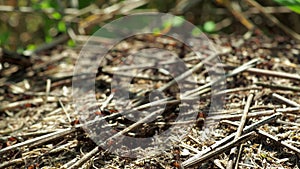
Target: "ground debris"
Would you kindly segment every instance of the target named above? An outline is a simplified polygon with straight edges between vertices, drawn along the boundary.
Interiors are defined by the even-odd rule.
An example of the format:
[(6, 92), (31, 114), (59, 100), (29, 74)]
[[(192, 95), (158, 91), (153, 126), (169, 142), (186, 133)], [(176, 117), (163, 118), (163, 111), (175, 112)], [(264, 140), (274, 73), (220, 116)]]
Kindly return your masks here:
[[(0, 168), (76, 168), (82, 166), (86, 168), (177, 168), (184, 167), (225, 168), (229, 160), (231, 149), (235, 147), (235, 162), (232, 167), (241, 168), (299, 168), (300, 140), (299, 128), (300, 124), (300, 88), (300, 67), (299, 44), (288, 38), (281, 37), (282, 41), (278, 42), (274, 39), (255, 36), (239, 41), (243, 37), (235, 36), (214, 36), (210, 37), (220, 52), (215, 56), (203, 55), (199, 58), (191, 49), (173, 39), (162, 36), (145, 36), (140, 35), (127, 39), (116, 46), (110, 51), (101, 63), (96, 77), (95, 94), (99, 111), (87, 115), (86, 119), (90, 121), (107, 120), (107, 127), (113, 127), (117, 133), (106, 144), (114, 144), (121, 134), (132, 137), (151, 137), (164, 132), (173, 125), (195, 124), (184, 138), (173, 137), (168, 140), (169, 148), (163, 151), (135, 149), (145, 156), (141, 158), (128, 158), (118, 156), (102, 148), (92, 141), (90, 133), (85, 132), (84, 127), (80, 120), (82, 113), (75, 110), (72, 100), (72, 80), (73, 70), (79, 51), (74, 49), (53, 49), (51, 56), (45, 55), (30, 61), (33, 65), (25, 68), (12, 64), (2, 68), (0, 76)], [(179, 60), (166, 58), (163, 62), (155, 63), (155, 55), (167, 57), (175, 56), (185, 63), (187, 69), (194, 69), (191, 73), (196, 80), (186, 79), (187, 86), (190, 90), (182, 94), (186, 100), (199, 97), (196, 105), (200, 107), (196, 111), (184, 113), (196, 113), (195, 119), (177, 122), (181, 100), (179, 87), (170, 82), (175, 78), (165, 68), (172, 70)], [(132, 79), (131, 84), (124, 89), (134, 101), (126, 104), (133, 104), (141, 113), (138, 123), (127, 119), (131, 117), (120, 114), (114, 97), (117, 92), (111, 86), (115, 76)], [(155, 106), (167, 105), (164, 113), (158, 116), (154, 112), (153, 119), (143, 110), (151, 106), (147, 101), (142, 100), (155, 90), (165, 92), (166, 99), (157, 98)], [(132, 64), (125, 61), (125, 57), (130, 60), (136, 52), (141, 56), (147, 56), (148, 62), (141, 60), (134, 60), (137, 64)], [(210, 107), (213, 102), (212, 96), (223, 99), (223, 107)], [(219, 79), (214, 79), (209, 76), (223, 74), (227, 78)], [(216, 93), (212, 92), (214, 88), (219, 85), (225, 88)], [(221, 62), (217, 65), (213, 65), (210, 59), (215, 59), (216, 56)], [(153, 69), (158, 63), (161, 69)], [(184, 79), (189, 72), (179, 77)], [(250, 102), (246, 100), (249, 96), (253, 97)], [(157, 50), (162, 47), (169, 51)], [(238, 45), (232, 44), (238, 41)], [(97, 129), (97, 125), (92, 124)], [(95, 131), (95, 135), (100, 134)], [(100, 136), (108, 137), (104, 134)], [(225, 83), (216, 83), (221, 81)]]

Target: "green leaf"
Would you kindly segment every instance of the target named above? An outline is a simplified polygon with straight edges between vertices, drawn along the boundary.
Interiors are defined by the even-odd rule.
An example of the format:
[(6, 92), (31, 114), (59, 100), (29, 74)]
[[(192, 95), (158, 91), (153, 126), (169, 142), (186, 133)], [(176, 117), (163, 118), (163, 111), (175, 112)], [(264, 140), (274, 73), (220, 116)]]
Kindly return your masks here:
[(53, 38), (49, 35), (45, 37), (45, 42), (48, 43), (52, 42)]
[(183, 17), (184, 16), (178, 16), (174, 17), (172, 21), (172, 25), (173, 27), (177, 27), (182, 26), (185, 21)]
[(51, 6), (50, 2), (46, 1), (42, 1), (40, 4), (40, 8), (43, 9), (51, 8)]
[(57, 27), (59, 32), (66, 32), (67, 29), (66, 26), (65, 22), (62, 21), (58, 22), (58, 23)]
[(162, 31), (158, 28), (154, 28), (153, 31), (154, 36), (155, 35), (159, 35), (161, 32)]
[(288, 8), (297, 13), (300, 14), (300, 6), (288, 6)]
[(10, 32), (6, 31), (7, 32), (2, 33), (2, 36), (0, 36), (0, 45), (8, 44), (7, 43), (9, 38)]
[(210, 33), (214, 31), (215, 29), (215, 23), (212, 21), (208, 21), (204, 23), (203, 28), (204, 31)]
[(36, 45), (34, 44), (29, 44), (28, 46), (27, 44), (26, 50), (32, 51), (36, 49)]
[(56, 12), (55, 11), (52, 15), (53, 18), (58, 20), (62, 18), (60, 17), (62, 17), (60, 13)]
[(74, 47), (75, 46), (75, 42), (71, 39), (70, 40), (69, 39), (67, 43), (69, 47)]
[(293, 11), (300, 14), (300, 0), (273, 0), (276, 2), (282, 5), (287, 7)]

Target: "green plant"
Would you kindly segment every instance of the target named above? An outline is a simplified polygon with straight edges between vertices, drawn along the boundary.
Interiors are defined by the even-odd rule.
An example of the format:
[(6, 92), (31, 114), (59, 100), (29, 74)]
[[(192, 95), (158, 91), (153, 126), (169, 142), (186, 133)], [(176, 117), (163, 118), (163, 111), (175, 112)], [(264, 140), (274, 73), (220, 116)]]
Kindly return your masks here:
[(300, 14), (300, 0), (272, 0), (282, 5), (287, 7), (293, 11)]

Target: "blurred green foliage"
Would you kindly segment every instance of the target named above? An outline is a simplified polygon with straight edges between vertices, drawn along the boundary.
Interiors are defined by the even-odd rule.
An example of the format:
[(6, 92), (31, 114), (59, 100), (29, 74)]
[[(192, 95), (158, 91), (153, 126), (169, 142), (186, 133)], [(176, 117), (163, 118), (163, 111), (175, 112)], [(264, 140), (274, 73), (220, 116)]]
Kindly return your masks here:
[(293, 11), (300, 14), (300, 0), (273, 0), (276, 2), (282, 5), (286, 6)]
[[(77, 21), (65, 22), (66, 15), (63, 11), (68, 8), (80, 10), (92, 4), (96, 4), (101, 9), (111, 6), (125, 0), (71, 0), (67, 1), (53, 0), (0, 0), (0, 6), (6, 6), (15, 7), (15, 10), (11, 11), (1, 11), (0, 20), (0, 46), (12, 51), (22, 52), (26, 50), (33, 50), (43, 43), (50, 43), (58, 36), (67, 32), (70, 27), (78, 34), (78, 22), (92, 13), (88, 13), (79, 17)], [(196, 25), (200, 29), (196, 29), (191, 32), (195, 36), (196, 35), (202, 32), (209, 33), (241, 33), (247, 31), (236, 19), (232, 19), (232, 21), (229, 25), (225, 26), (220, 29), (220, 22), (229, 17), (234, 18), (230, 13), (217, 14), (217, 11), (223, 8), (226, 12), (226, 8), (217, 4), (216, 1), (192, 0), (150, 0), (149, 3), (138, 8), (139, 12), (149, 9), (161, 12), (167, 12), (174, 13), (180, 17), (174, 17), (174, 20), (165, 22), (160, 28), (155, 28), (154, 32), (158, 34), (163, 31), (172, 27), (180, 26), (184, 19), (189, 21)], [(276, 6), (276, 2), (287, 7), (296, 12), (300, 13), (300, 0), (256, 0), (260, 3), (267, 6)], [(300, 29), (298, 22), (299, 17), (291, 14), (288, 17), (283, 15), (276, 15), (285, 24), (293, 29)], [(267, 30), (274, 26), (267, 26), (268, 22), (260, 22), (262, 16), (256, 15), (252, 15), (248, 17), (256, 24), (265, 24), (262, 28), (274, 34), (274, 30)], [(99, 29), (99, 28), (106, 23), (102, 23), (91, 28), (87, 34), (91, 34)], [(18, 10), (22, 7), (31, 7), (32, 11), (25, 12)], [(75, 46), (75, 42), (70, 39), (67, 43), (68, 46)], [(240, 4), (243, 10), (248, 9), (241, 2)], [(122, 16), (118, 15), (112, 18), (113, 19), (117, 18)], [(135, 26), (137, 22), (133, 22), (133, 26)], [(290, 22), (297, 19), (297, 22)], [(143, 23), (141, 20), (139, 24)]]

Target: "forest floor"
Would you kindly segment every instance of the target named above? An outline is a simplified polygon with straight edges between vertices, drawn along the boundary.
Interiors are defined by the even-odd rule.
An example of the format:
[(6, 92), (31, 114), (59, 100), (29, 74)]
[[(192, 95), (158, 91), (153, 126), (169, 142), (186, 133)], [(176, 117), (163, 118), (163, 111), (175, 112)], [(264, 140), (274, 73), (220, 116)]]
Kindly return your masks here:
[[(234, 167), (243, 168), (272, 168), (293, 169), (300, 168), (300, 44), (286, 37), (276, 36), (272, 38), (253, 36), (248, 37), (238, 36), (220, 36), (216, 35), (209, 38), (215, 44), (219, 63), (215, 65), (209, 61), (205, 62), (203, 67), (195, 70), (192, 75), (197, 78), (195, 83), (189, 81), (197, 90), (190, 94), (190, 98), (199, 97), (195, 119), (183, 122), (194, 125), (186, 136), (179, 139), (171, 138), (168, 143), (170, 147), (156, 154), (141, 152), (145, 156), (141, 158), (131, 158), (119, 156), (98, 146), (91, 138), (95, 133), (85, 132), (81, 119), (82, 113), (75, 109), (72, 93), (72, 81), (75, 64), (80, 52), (80, 47), (71, 49), (66, 47), (58, 46), (51, 50), (41, 52), (35, 56), (23, 59), (22, 64), (8, 59), (2, 65), (0, 80), (0, 168), (97, 168), (178, 168), (182, 167), (225, 168), (231, 155), (238, 161)], [(172, 52), (184, 62), (188, 69), (192, 69), (208, 57), (204, 55), (200, 59), (189, 49), (174, 40), (164, 37), (141, 36), (128, 39), (115, 47), (101, 63), (96, 75), (95, 96), (101, 109), (89, 114), (85, 121), (103, 118), (118, 133), (133, 137), (151, 137), (167, 129), (173, 125), (181, 125), (175, 121), (179, 114), (178, 96), (179, 91), (176, 85), (166, 87), (165, 95), (174, 98), (165, 102), (167, 106), (164, 113), (151, 122), (137, 124), (123, 117), (119, 113), (112, 94), (117, 92), (110, 89), (115, 75), (131, 78), (131, 85), (125, 90), (133, 96), (135, 102), (140, 101), (141, 96), (147, 96), (152, 90), (164, 88), (172, 78), (167, 72), (150, 69), (145, 70), (138, 74), (131, 73), (137, 68), (130, 67), (131, 71), (123, 71), (114, 69), (122, 64), (123, 58), (143, 49), (160, 48), (165, 48)], [(214, 75), (226, 78), (219, 84), (215, 83), (209, 75)], [(163, 55), (164, 52), (153, 50), (144, 51), (146, 55)], [(222, 106), (217, 108), (212, 107), (214, 98), (222, 100)], [(212, 92), (216, 86), (222, 86), (222, 91)], [(162, 66), (172, 67), (172, 63), (166, 63)], [(9, 54), (1, 53), (9, 58)], [(145, 106), (148, 102), (141, 102)]]

